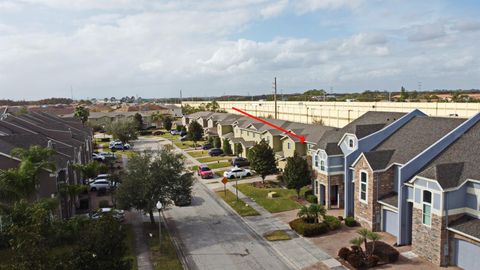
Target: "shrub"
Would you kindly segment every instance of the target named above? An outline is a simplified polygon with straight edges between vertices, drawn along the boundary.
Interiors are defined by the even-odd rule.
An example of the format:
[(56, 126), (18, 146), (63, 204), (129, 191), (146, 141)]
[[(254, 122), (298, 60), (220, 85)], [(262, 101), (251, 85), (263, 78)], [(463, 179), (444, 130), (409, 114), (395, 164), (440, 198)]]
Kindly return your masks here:
[(306, 190), (304, 194), (304, 195), (306, 198), (311, 195), (315, 195), (313, 194), (313, 190), (309, 189), (310, 190)]
[[(386, 243), (382, 241), (376, 241), (375, 244), (374, 251), (373, 249), (373, 254), (379, 257), (381, 261), (388, 263), (392, 263), (397, 261), (399, 257), (399, 252), (393, 247)], [(367, 250), (371, 250), (373, 242), (368, 242), (367, 245)]]
[(326, 215), (324, 219), (324, 221), (328, 226), (330, 230), (334, 230), (338, 229), (341, 225), (341, 221), (335, 217), (333, 216)]
[(343, 216), (337, 216), (337, 218), (341, 221), (343, 221), (344, 220)]
[(365, 263), (361, 254), (357, 253), (351, 253), (347, 258), (348, 263), (355, 268), (361, 268), (365, 266)]
[(366, 266), (370, 268), (370, 267), (374, 267), (377, 266), (380, 259), (379, 257), (375, 255), (372, 255), (368, 257), (365, 262)]
[(351, 216), (349, 216), (345, 218), (345, 225), (349, 227), (354, 227), (358, 225), (357, 221)]
[(162, 135), (165, 133), (162, 131), (154, 131), (152, 134), (156, 136)]
[(100, 142), (110, 142), (111, 139), (109, 138), (100, 138)]
[(306, 200), (311, 203), (314, 204), (318, 203), (317, 198), (317, 196), (313, 195), (308, 195), (307, 197), (306, 195)]
[(101, 200), (99, 203), (99, 208), (108, 208), (110, 205), (109, 201), (107, 200)]
[(346, 247), (342, 247), (338, 252), (338, 257), (339, 257), (344, 260), (347, 260), (348, 257), (351, 253), (350, 249)]
[(152, 135), (152, 131), (150, 130), (142, 130), (138, 133), (143, 136), (148, 135)]
[(298, 233), (306, 237), (310, 237), (320, 235), (326, 233), (329, 229), (327, 224), (323, 223), (306, 223), (304, 219), (300, 218), (299, 218), (290, 222), (289, 224), (292, 229)]

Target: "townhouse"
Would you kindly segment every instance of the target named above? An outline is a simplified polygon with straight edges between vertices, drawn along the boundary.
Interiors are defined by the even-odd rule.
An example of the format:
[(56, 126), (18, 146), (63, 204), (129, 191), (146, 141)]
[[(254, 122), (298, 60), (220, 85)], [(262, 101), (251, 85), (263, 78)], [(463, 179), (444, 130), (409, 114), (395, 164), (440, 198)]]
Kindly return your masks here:
[[(15, 110), (5, 109), (0, 116), (0, 169), (7, 169), (17, 167), (21, 161), (9, 153), (15, 148), (27, 148), (34, 145), (51, 148), (55, 150), (55, 154), (52, 159), (56, 166), (56, 171), (44, 171), (40, 172), (38, 185), (35, 196), (32, 200), (43, 198), (47, 198), (58, 197), (58, 186), (62, 183), (76, 184), (81, 183), (80, 175), (73, 169), (73, 164), (77, 163), (84, 164), (90, 160), (93, 152), (92, 145), (92, 133), (90, 128), (84, 126), (78, 121), (71, 119), (64, 119), (46, 113), (31, 111), (25, 114), (15, 114)], [(68, 217), (75, 214), (75, 209), (68, 209), (69, 203), (66, 198), (62, 198), (59, 202), (59, 214), (63, 217)]]

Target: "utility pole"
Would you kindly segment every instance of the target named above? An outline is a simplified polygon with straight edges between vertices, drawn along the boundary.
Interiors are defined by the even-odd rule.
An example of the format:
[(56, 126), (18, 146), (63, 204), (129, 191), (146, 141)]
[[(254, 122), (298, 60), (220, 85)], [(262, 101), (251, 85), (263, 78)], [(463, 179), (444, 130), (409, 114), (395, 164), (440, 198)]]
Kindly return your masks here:
[(274, 107), (275, 105), (274, 114), (274, 119), (277, 119), (277, 81), (275, 76), (274, 78), (273, 86), (274, 90)]
[(182, 104), (182, 90), (180, 90), (180, 104)]

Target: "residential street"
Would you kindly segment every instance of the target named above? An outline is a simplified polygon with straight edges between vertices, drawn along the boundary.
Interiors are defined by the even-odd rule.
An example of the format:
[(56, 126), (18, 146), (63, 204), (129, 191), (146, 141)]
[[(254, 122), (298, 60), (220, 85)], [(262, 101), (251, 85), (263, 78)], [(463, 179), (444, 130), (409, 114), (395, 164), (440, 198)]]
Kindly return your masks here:
[[(178, 239), (190, 269), (292, 269), (276, 251), (262, 238), (253, 231), (230, 209), (217, 202), (202, 184), (198, 183), (194, 184), (192, 205), (187, 207), (173, 207), (164, 211), (170, 226), (174, 231), (172, 232)], [(138, 141), (135, 146), (136, 150), (150, 149), (154, 150), (159, 149), (160, 142), (153, 140)]]

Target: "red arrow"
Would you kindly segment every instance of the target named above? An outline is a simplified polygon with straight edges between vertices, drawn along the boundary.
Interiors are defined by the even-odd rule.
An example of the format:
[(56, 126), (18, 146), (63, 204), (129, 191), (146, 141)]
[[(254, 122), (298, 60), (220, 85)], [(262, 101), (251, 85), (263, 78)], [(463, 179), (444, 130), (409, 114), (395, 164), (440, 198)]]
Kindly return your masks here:
[(305, 143), (305, 137), (286, 130), (276, 125), (265, 120), (252, 115), (246, 112), (234, 107), (232, 107), (232, 109), (244, 115), (261, 122), (270, 126), (283, 132), (287, 134), (295, 137), (299, 139), (301, 143)]

